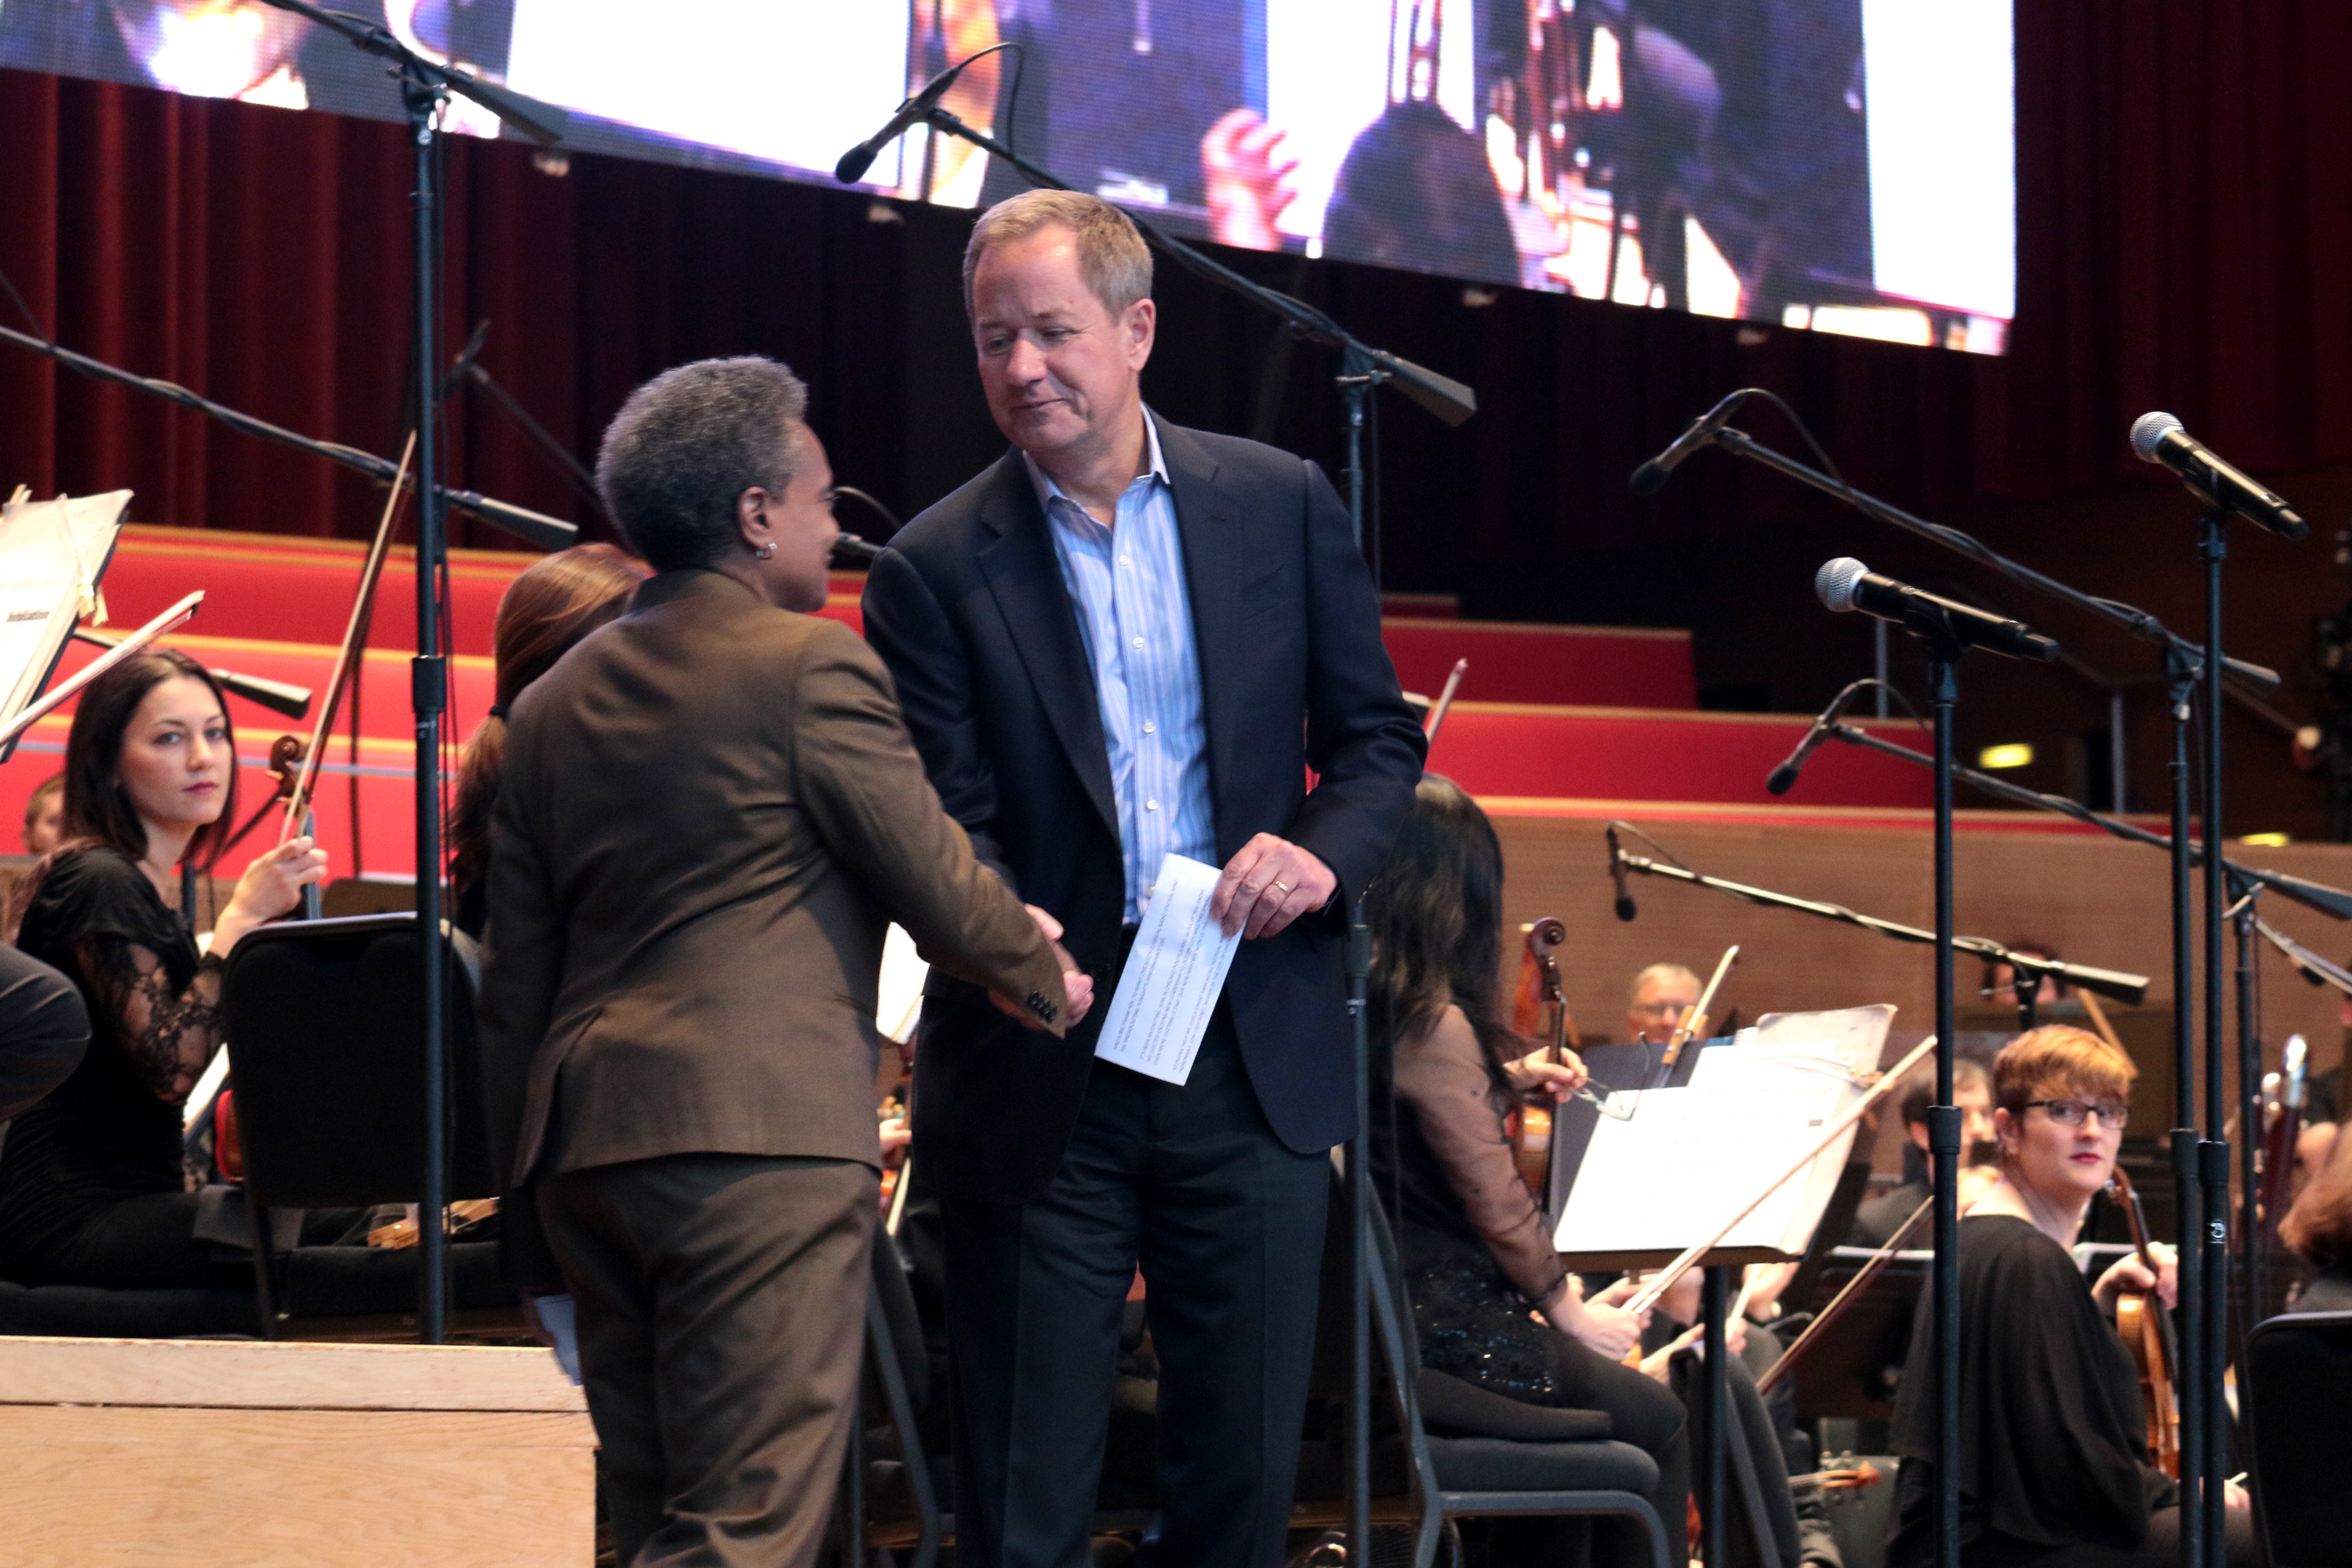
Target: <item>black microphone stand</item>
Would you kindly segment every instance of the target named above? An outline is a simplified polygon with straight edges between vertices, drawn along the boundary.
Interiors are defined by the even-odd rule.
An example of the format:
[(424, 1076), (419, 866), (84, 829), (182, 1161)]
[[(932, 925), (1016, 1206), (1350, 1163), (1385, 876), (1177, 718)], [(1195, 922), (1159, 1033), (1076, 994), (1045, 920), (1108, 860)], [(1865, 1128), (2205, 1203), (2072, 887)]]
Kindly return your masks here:
[[(2202, 1407), (2204, 1517), (2184, 1514), (2184, 1534), (2200, 1523), (2204, 1562), (2217, 1566), (2226, 1560), (2224, 1477), (2228, 1475), (2229, 1420), (2220, 1384), (2228, 1362), (2229, 1155), (2224, 1068), (2223, 966), (2229, 879), (2223, 863), (2222, 667), (2221, 663), (2223, 568), (2229, 512), (2214, 505), (2200, 519), (2198, 552), (2205, 568), (2204, 720), (2200, 835), (2210, 850), (2204, 868), (2206, 962), (2205, 1009), (2207, 1136), (2197, 1148), (2202, 1191), (2200, 1294), (2203, 1314), (2200, 1364), (2205, 1375), (2189, 1389)], [(2247, 1122), (2244, 1134), (2252, 1144), (2260, 1122)]]
[(444, 931), (440, 752), (447, 692), (447, 663), (441, 651), (441, 587), (446, 563), (444, 498), (440, 489), (442, 376), (438, 342), (441, 252), (436, 121), (451, 92), (469, 97), (533, 140), (549, 144), (560, 139), (568, 119), (567, 111), (423, 58), (385, 29), (296, 0), (269, 0), (392, 63), (409, 124), (415, 183), (411, 200), (413, 265), (411, 324), (417, 401), (417, 651), (412, 662), (412, 697), (415, 718), (416, 911), (423, 984), (423, 1087), (425, 1160), (419, 1208), (419, 1339), (439, 1344), (446, 1339), (448, 1300), (446, 1214), (448, 1197), (447, 934)]
[[(1474, 389), (1357, 339), (1326, 313), (1293, 297), (1255, 282), (1163, 231), (1143, 216), (1128, 214), (1150, 245), (1197, 276), (1247, 300), (1278, 318), (1294, 336), (1339, 349), (1341, 362), (1336, 383), (1342, 400), (1347, 435), (1346, 495), (1356, 540), (1362, 546), (1366, 487), (1363, 440), (1368, 401), (1375, 386), (1393, 381), (1399, 392), (1448, 425), (1458, 426), (1476, 411)], [(958, 137), (1000, 159), (1039, 187), (1069, 191), (1072, 187), (991, 136), (968, 125), (951, 111), (934, 106), (921, 119), (937, 132)]]
[[(1858, 491), (1842, 480), (1766, 447), (1728, 426), (1714, 437), (1725, 448), (1848, 502), (1864, 514), (1943, 545), (2158, 646), (2163, 653), (2173, 726), (2172, 805), (2176, 1123), (2169, 1135), (2179, 1220), (2181, 1383), (2182, 1568), (2204, 1568), (2209, 1528), (2200, 1481), (2210, 1460), (2208, 1416), (2220, 1411), (2221, 1363), (2208, 1360), (2208, 1349), (2219, 1342), (2209, 1330), (2205, 1266), (2211, 1248), (2205, 1214), (2204, 1157), (2195, 1124), (2194, 968), (2188, 862), (2189, 768), (2189, 728), (2196, 686), (2203, 675), (2214, 710), (2212, 751), (2218, 770), (2219, 707), (2224, 669), (2263, 685), (2280, 685), (2277, 672), (2243, 661), (2217, 657), (2209, 673), (2205, 648), (2187, 642), (2146, 611), (2087, 594), (2010, 560), (1960, 531), (1933, 523)], [(2218, 622), (2218, 558), (2212, 564), (2208, 643)], [(2218, 1002), (2209, 1014), (2209, 1046), (2218, 1042)], [(2219, 978), (2219, 935), (2208, 945), (2210, 968)], [(2215, 1167), (2226, 1182), (2226, 1147)]]

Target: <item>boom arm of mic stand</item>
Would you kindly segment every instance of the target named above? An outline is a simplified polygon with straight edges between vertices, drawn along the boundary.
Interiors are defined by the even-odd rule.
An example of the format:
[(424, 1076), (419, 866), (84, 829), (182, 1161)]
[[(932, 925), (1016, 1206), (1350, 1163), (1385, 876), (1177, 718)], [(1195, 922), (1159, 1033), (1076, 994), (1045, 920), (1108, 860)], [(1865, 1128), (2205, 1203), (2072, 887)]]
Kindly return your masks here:
[[(2171, 838), (2089, 808), (2065, 797), (2047, 795), (1956, 764), (1953, 776), (1979, 791), (2094, 826), (2116, 837), (2169, 852)], [(2222, 864), (2233, 876), (2263, 886), (2337, 921), (2352, 920), (2352, 893), (2276, 871), (2243, 866), (2224, 857)], [(1933, 757), (1885, 741), (1843, 722), (1825, 727), (1823, 736), (1851, 746), (1933, 767)], [(2192, 845), (2189, 855), (2192, 867), (2203, 863), (2202, 845)]]
[[(1717, 445), (1849, 503), (1867, 516), (1902, 529), (1990, 566), (2012, 579), (2095, 615), (2132, 635), (2202, 663), (2204, 648), (2183, 638), (2146, 611), (2090, 595), (2014, 562), (1958, 531), (1933, 523), (1879, 500), (1807, 465), (1764, 446), (1739, 430), (1726, 426), (1715, 435)], [(2271, 688), (2282, 685), (2281, 677), (2273, 670), (2224, 655), (2224, 668), (2241, 679)]]
[[(1360, 357), (1372, 373), (1392, 382), (1399, 392), (1448, 425), (1457, 426), (1476, 411), (1476, 396), (1473, 388), (1358, 340), (1327, 314), (1297, 300), (1256, 283), (1169, 235), (1145, 218), (1128, 214), (1150, 244), (1193, 274), (1245, 299), (1282, 320), (1293, 333)], [(1072, 187), (946, 110), (935, 107), (924, 119), (935, 131), (961, 139), (1007, 163), (1039, 187), (1066, 190)]]
[[(0, 325), (0, 341), (37, 352), (88, 377), (125, 385), (204, 414), (241, 433), (320, 456), (387, 485), (398, 473), (397, 464), (361, 449), (305, 436), (209, 400), (178, 384), (145, 377), (18, 331)], [(440, 487), (444, 501), (545, 551), (559, 551), (577, 542), (576, 525), (469, 491)]]
[[(1625, 851), (1619, 858), (1627, 869), (1707, 888), (1764, 907), (1785, 909), (1865, 930), (1895, 940), (1933, 946), (1937, 939), (1934, 931), (1865, 915), (1842, 905), (1804, 899), (1706, 875)], [(2074, 985), (2136, 1005), (2144, 1002), (2150, 981), (2146, 976), (2019, 954), (1989, 939), (1956, 935), (1953, 948), (1995, 963), (2031, 964)]]

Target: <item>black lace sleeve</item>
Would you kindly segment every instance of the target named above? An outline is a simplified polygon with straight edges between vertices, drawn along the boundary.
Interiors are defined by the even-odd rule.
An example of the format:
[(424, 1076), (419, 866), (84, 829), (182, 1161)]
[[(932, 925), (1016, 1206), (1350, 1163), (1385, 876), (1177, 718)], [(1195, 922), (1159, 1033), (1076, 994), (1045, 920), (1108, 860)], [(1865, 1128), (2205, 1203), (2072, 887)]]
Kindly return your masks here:
[(100, 1010), (140, 1078), (159, 1099), (173, 1105), (184, 1102), (222, 1042), (220, 962), (206, 956), (185, 989), (174, 990), (162, 957), (145, 945), (111, 934), (88, 937), (77, 945), (77, 955)]

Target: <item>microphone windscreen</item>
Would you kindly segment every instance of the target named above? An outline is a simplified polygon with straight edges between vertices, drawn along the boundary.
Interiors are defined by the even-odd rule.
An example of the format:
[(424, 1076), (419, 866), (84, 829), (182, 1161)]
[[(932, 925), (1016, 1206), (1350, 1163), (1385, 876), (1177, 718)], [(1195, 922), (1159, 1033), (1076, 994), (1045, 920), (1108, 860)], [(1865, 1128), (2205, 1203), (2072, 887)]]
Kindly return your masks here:
[(855, 184), (861, 180), (877, 158), (878, 150), (862, 142), (845, 153), (837, 163), (834, 171), (836, 181), (845, 184)]
[(1825, 563), (1817, 573), (1814, 585), (1817, 595), (1827, 607), (1837, 612), (1852, 611), (1854, 607), (1854, 589), (1860, 579), (1869, 572), (1864, 563), (1852, 557), (1839, 557)]
[(2153, 463), (2160, 461), (2158, 455), (2163, 437), (2183, 428), (2181, 421), (2168, 413), (2152, 410), (2137, 418), (2131, 426), (2130, 439), (2135, 454), (2143, 460)]
[(1769, 774), (1766, 786), (1769, 794), (1776, 796), (1787, 794), (1800, 776), (1800, 768), (1792, 763), (1784, 763)]
[(1631, 922), (1635, 920), (1637, 911), (1633, 899), (1629, 895), (1621, 895), (1616, 899), (1614, 907), (1616, 916), (1621, 921)]
[(1671, 469), (1654, 459), (1643, 462), (1632, 475), (1629, 486), (1636, 497), (1647, 498), (1654, 495), (1663, 489), (1671, 476)]

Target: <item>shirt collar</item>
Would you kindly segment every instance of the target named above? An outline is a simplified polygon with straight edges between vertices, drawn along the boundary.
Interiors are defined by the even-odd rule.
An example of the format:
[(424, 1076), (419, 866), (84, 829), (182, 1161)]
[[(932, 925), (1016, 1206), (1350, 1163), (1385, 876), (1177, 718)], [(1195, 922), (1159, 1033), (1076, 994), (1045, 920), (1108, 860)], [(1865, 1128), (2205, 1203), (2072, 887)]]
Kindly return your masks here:
[[(1046, 474), (1029, 453), (1024, 450), (1021, 455), (1042, 510), (1051, 519), (1054, 514), (1054, 500), (1062, 500), (1084, 515), (1084, 510)], [(1164, 486), (1170, 483), (1155, 418), (1147, 408), (1143, 409), (1147, 438), (1147, 474)]]

